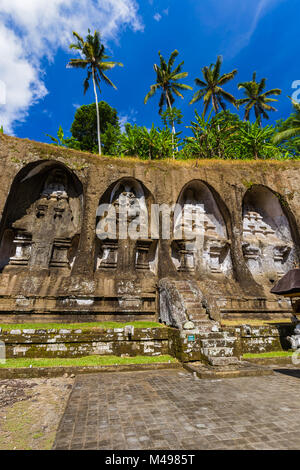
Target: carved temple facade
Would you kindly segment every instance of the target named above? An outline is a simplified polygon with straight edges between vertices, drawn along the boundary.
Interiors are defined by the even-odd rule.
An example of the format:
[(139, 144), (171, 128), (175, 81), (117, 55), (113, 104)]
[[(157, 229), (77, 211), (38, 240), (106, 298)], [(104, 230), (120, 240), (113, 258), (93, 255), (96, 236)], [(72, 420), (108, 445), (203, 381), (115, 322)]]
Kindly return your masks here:
[[(260, 163), (230, 162), (201, 162), (196, 166), (192, 163), (185, 164), (131, 161), (103, 158), (3, 136), (1, 140), (0, 154), (3, 164), (0, 195), (1, 212), (0, 247), (0, 319), (7, 321), (41, 320), (70, 321), (141, 319), (160, 319), (159, 283), (167, 279), (175, 282), (189, 281), (202, 292), (201, 303), (211, 310), (216, 308), (221, 316), (248, 315), (282, 316), (289, 315), (291, 308), (288, 300), (270, 295), (270, 290), (276, 281), (299, 263), (300, 183), (300, 163), (263, 163), (268, 170), (261, 171)], [(171, 206), (176, 204), (179, 209), (171, 215), (171, 238), (162, 237), (161, 228), (164, 222), (160, 213), (155, 237), (150, 229), (154, 204)], [(186, 231), (181, 230), (183, 209), (190, 217), (191, 227), (195, 228), (193, 215), (196, 210), (202, 215), (196, 223), (202, 235), (200, 240), (186, 236)], [(124, 209), (129, 216), (125, 223), (132, 227), (145, 226), (136, 238), (119, 238)], [(103, 240), (97, 236), (104, 216), (96, 211), (103, 203), (112, 208), (112, 217), (106, 212), (107, 237)]]

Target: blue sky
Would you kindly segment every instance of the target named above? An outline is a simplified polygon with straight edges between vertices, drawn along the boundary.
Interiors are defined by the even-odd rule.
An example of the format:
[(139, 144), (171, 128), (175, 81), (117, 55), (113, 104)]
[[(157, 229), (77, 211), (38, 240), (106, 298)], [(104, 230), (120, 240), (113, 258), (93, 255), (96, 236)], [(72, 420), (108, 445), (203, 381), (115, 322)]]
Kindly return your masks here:
[[(243, 96), (236, 86), (241, 81), (250, 80), (253, 72), (257, 70), (258, 78), (267, 77), (267, 88), (281, 88), (283, 92), (275, 106), (279, 110), (270, 116), (269, 124), (288, 116), (291, 111), (291, 105), (287, 96), (293, 94), (292, 83), (300, 78), (298, 62), (299, 24), (299, 0), (100, 0), (38, 0), (0, 0), (0, 41), (6, 43), (0, 59), (0, 80), (6, 84), (6, 105), (0, 105), (0, 125), (4, 124), (5, 130), (18, 136), (48, 142), (45, 132), (54, 135), (60, 124), (68, 136), (77, 106), (94, 102), (92, 89), (84, 97), (82, 84), (85, 72), (65, 68), (67, 63), (73, 55), (67, 50), (73, 28), (85, 35), (88, 27), (100, 29), (109, 52), (113, 59), (124, 63), (124, 67), (113, 70), (109, 75), (118, 88), (117, 92), (103, 84), (101, 98), (116, 108), (122, 123), (129, 122), (147, 126), (162, 124), (158, 112), (158, 98), (152, 98), (145, 106), (143, 101), (149, 87), (155, 80), (153, 65), (158, 59), (159, 49), (166, 58), (176, 48), (180, 54), (178, 60), (185, 60), (184, 70), (190, 73), (185, 83), (192, 85), (195, 77), (201, 77), (201, 68), (216, 60), (218, 54), (224, 55), (223, 73), (238, 69), (237, 78), (225, 88), (239, 98)], [(184, 113), (184, 124), (189, 125), (195, 110), (202, 112), (202, 103), (188, 106), (193, 92), (187, 92), (184, 100), (177, 99), (176, 105)]]

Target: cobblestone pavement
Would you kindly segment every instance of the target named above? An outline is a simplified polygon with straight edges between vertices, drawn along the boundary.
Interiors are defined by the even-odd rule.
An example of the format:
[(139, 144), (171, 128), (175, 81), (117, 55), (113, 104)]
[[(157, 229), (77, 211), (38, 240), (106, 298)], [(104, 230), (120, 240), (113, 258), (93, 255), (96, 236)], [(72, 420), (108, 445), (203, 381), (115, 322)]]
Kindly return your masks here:
[(55, 449), (86, 449), (121, 450), (161, 449), (165, 450), (226, 449), (300, 449), (300, 370), (283, 370), (271, 376), (212, 380), (198, 380), (182, 369), (160, 371), (94, 374), (77, 377), (56, 437)]

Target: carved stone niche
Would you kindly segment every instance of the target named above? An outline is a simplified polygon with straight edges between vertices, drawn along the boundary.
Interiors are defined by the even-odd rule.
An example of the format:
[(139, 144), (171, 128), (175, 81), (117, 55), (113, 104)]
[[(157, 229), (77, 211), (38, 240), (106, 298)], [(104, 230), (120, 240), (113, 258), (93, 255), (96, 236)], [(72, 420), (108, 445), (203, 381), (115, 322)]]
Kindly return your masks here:
[(63, 199), (67, 200), (69, 199), (67, 191), (68, 182), (66, 173), (60, 169), (56, 169), (51, 172), (46, 180), (41, 196), (47, 199), (59, 200)]
[(157, 246), (157, 240), (145, 239), (140, 239), (136, 241), (136, 269), (140, 271), (152, 271), (154, 274), (156, 271), (156, 264), (155, 262)]
[(252, 271), (261, 272), (260, 265), (260, 263), (261, 251), (259, 247), (251, 244), (244, 241), (242, 246), (243, 252), (244, 257), (248, 266), (251, 272)]
[(71, 248), (72, 243), (71, 239), (61, 238), (59, 238), (54, 240), (52, 253), (50, 263), (50, 267), (53, 268), (61, 268), (70, 269), (70, 264), (68, 255), (69, 251)]
[(136, 209), (140, 207), (139, 203), (139, 199), (137, 197), (135, 189), (130, 183), (126, 183), (122, 185), (116, 195), (117, 196), (113, 202), (113, 204), (116, 210), (117, 224), (121, 223), (120, 222), (120, 218), (121, 214), (127, 214), (127, 222), (130, 223), (137, 217), (136, 213)]
[(208, 239), (207, 242), (207, 246), (209, 247), (208, 251), (210, 260), (209, 264), (210, 270), (213, 273), (222, 273), (221, 266), (221, 255), (223, 250), (226, 249), (227, 244), (228, 244), (227, 240), (217, 239)]
[(175, 220), (175, 239), (172, 244), (172, 253), (173, 261), (179, 272), (187, 272), (196, 273), (197, 271), (206, 272), (217, 274), (225, 273), (230, 276), (232, 269), (230, 255), (230, 242), (226, 236), (226, 228), (221, 214), (208, 187), (203, 182), (194, 182), (189, 189), (184, 192), (179, 202), (182, 207), (181, 213)]
[(265, 222), (260, 214), (254, 211), (249, 211), (245, 213), (243, 220), (243, 251), (246, 262), (253, 275), (261, 275), (281, 277), (285, 274), (286, 270), (284, 266), (288, 258), (293, 246), (291, 242), (280, 238), (278, 236), (271, 226)]
[(136, 245), (136, 269), (139, 270), (146, 271), (150, 270), (149, 259), (149, 251), (152, 244), (152, 240), (137, 240)]
[(38, 219), (41, 218), (45, 217), (47, 209), (48, 209), (48, 205), (46, 204), (38, 204), (36, 210), (36, 216)]
[(13, 243), (15, 248), (14, 255), (10, 257), (9, 261), (9, 265), (14, 266), (27, 266), (30, 258), (32, 246), (32, 235), (26, 232), (18, 231), (14, 237)]
[(286, 260), (291, 250), (291, 246), (285, 245), (278, 245), (273, 248), (273, 258), (275, 267), (277, 274), (281, 277), (285, 274), (284, 267), (285, 260)]
[(99, 204), (100, 208), (103, 204), (104, 212), (96, 218), (96, 252), (95, 269), (114, 269), (118, 268), (119, 272), (125, 273), (139, 271), (152, 271), (155, 264), (152, 252), (153, 242), (149, 238), (148, 211), (147, 207), (150, 206), (150, 192), (144, 188), (141, 183), (132, 178), (123, 178), (107, 189), (101, 198)]
[(96, 269), (112, 270), (117, 268), (118, 254), (118, 240), (107, 240), (103, 241), (99, 241), (98, 246), (98, 254), (96, 262)]
[(195, 272), (196, 268), (196, 254), (197, 250), (193, 241), (187, 241), (184, 239), (174, 241), (173, 246), (179, 255), (179, 264), (177, 270), (180, 272)]
[(141, 308), (143, 303), (142, 300), (142, 291), (139, 283), (133, 280), (125, 279), (119, 279), (116, 283), (116, 290), (118, 297), (118, 303), (120, 308), (124, 311), (128, 311), (137, 310)]
[[(32, 270), (46, 270), (50, 268), (63, 269), (70, 269), (75, 259), (79, 237), (82, 188), (79, 181), (69, 174), (67, 169), (60, 167), (56, 167), (49, 170), (49, 161), (47, 165), (43, 163), (31, 170), (23, 180), (13, 184), (11, 191), (12, 196), (10, 202), (5, 209), (5, 224), (1, 244), (0, 265), (6, 272), (12, 269), (27, 267)], [(12, 234), (13, 238), (7, 239), (7, 233)], [(11, 245), (6, 247), (7, 242)]]

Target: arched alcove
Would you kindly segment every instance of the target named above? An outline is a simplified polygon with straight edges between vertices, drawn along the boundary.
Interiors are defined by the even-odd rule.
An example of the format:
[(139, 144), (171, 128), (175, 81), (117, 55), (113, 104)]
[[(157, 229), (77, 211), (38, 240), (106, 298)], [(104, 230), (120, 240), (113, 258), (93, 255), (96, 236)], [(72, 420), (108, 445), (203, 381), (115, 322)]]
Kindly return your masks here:
[(63, 164), (53, 161), (31, 163), (23, 168), (17, 175), (13, 181), (4, 211), (0, 229), (1, 242), (0, 247), (0, 269), (6, 271), (20, 269), (70, 269), (74, 262), (78, 246), (81, 226), (81, 217), (83, 197), (83, 188), (78, 178)]
[(96, 222), (96, 247), (95, 270), (110, 270), (118, 268), (121, 271), (157, 272), (157, 242), (151, 239), (151, 206), (154, 202), (154, 198), (148, 189), (139, 181), (134, 178), (129, 177), (125, 177), (111, 184), (100, 199)]
[(243, 202), (243, 252), (245, 260), (253, 276), (259, 281), (263, 282), (267, 281), (272, 283), (276, 280), (281, 277), (297, 263), (297, 257), (292, 235), (291, 228), (286, 211), (280, 201), (280, 197), (268, 188), (262, 185), (253, 185), (245, 194)]
[(205, 182), (199, 180), (195, 180), (185, 185), (180, 194), (174, 216), (174, 241), (172, 245), (172, 259), (178, 271), (185, 271), (205, 273), (225, 274), (228, 276), (232, 276), (232, 265), (230, 251), (230, 243), (225, 222), (220, 206), (220, 198), (213, 189), (208, 186)]

